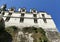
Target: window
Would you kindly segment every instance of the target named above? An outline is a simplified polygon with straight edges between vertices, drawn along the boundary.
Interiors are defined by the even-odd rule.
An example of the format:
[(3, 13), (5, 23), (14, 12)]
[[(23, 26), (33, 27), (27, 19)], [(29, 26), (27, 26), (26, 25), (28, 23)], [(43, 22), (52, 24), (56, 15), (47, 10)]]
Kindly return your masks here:
[(34, 18), (34, 23), (37, 23), (37, 18)]
[(37, 17), (37, 15), (35, 14), (32, 15), (35, 17)]
[(43, 18), (44, 23), (47, 23), (46, 18)]
[(34, 23), (37, 23), (37, 15), (35, 14), (33, 14), (34, 19)]
[(23, 22), (24, 20), (24, 18), (22, 16), (20, 19), (20, 22)]
[(20, 15), (24, 17), (24, 13), (20, 13), (22, 14)]
[(24, 20), (24, 13), (21, 13), (20, 23), (21, 22), (25, 21)]
[(10, 11), (8, 15), (12, 15), (12, 12), (11, 14)]
[(5, 21), (7, 21), (7, 23), (10, 19), (10, 17), (6, 17)]
[(21, 12), (25, 12), (25, 8), (23, 8), (22, 7)]
[(43, 13), (42, 16), (43, 17), (45, 17)]
[(47, 23), (46, 19), (44, 14), (42, 14), (43, 19), (44, 23)]

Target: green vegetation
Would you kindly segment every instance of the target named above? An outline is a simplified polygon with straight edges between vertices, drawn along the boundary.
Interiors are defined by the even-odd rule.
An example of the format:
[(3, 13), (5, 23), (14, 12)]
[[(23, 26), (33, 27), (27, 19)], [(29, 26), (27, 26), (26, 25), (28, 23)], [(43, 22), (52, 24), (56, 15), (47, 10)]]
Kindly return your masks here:
[(31, 33), (35, 31), (32, 29), (36, 27), (34, 27), (24, 27), (22, 30), (25, 34), (26, 32)]
[(5, 27), (6, 32), (7, 32), (12, 36), (13, 42), (16, 42), (17, 41), (16, 36), (16, 35), (18, 32), (18, 28), (15, 26), (11, 26), (6, 28)]
[[(37, 33), (33, 33), (32, 37), (36, 39), (37, 41), (38, 42), (48, 42), (48, 40), (45, 34), (45, 32), (42, 28), (38, 28), (34, 31), (37, 31)], [(35, 42), (35, 41), (34, 40), (34, 42)]]
[(23, 27), (23, 32), (26, 33), (26, 32), (31, 33), (33, 33), (32, 37), (34, 38), (34, 42), (48, 42), (48, 40), (45, 34), (45, 31), (40, 27), (41, 28), (29, 27), (25, 27), (24, 29)]
[(5, 28), (6, 31), (12, 35), (14, 35), (18, 30), (18, 28), (14, 26), (10, 26), (10, 27)]

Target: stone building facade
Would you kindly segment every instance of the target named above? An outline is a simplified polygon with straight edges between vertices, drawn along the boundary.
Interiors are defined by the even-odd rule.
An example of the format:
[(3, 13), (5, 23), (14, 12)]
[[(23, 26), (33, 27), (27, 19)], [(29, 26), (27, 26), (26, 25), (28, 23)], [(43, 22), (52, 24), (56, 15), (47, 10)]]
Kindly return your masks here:
[[(38, 12), (37, 10), (34, 9), (30, 9), (30, 12), (27, 12), (27, 10), (25, 8), (19, 8), (18, 11), (15, 11), (15, 9), (14, 8), (10, 8), (10, 9), (6, 10), (6, 5), (3, 5), (0, 10), (0, 17), (2, 17), (4, 20), (5, 21), (5, 27), (9, 27), (9, 26), (15, 26), (19, 28), (23, 28), (23, 27), (32, 27), (33, 26), (33, 27), (42, 27), (48, 33), (46, 34), (48, 37), (51, 37), (52, 35), (55, 35), (57, 33), (53, 34), (53, 32), (55, 32), (55, 31), (58, 32), (57, 28), (52, 18), (51, 15), (48, 14), (49, 14), (43, 11)], [(55, 39), (54, 39), (54, 42), (55, 42)], [(49, 38), (52, 39), (52, 38)], [(51, 34), (51, 35), (50, 34)], [(49, 36), (50, 35), (50, 36)], [(60, 42), (60, 41), (59, 42)]]

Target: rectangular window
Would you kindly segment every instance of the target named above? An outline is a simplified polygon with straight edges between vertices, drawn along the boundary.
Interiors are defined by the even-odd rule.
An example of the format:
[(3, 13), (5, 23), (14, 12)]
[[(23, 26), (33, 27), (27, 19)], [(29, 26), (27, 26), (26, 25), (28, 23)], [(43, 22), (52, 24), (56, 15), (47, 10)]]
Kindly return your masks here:
[(20, 23), (21, 22), (25, 21), (24, 20), (24, 13), (21, 13)]
[(8, 15), (12, 15), (12, 12), (11, 14), (10, 11)]
[(24, 13), (21, 13), (21, 17), (24, 17)]
[(42, 16), (43, 17), (45, 17), (43, 13)]
[(35, 14), (33, 14), (33, 17), (37, 17), (37, 15)]
[(25, 19), (21, 17), (20, 20), (20, 22), (23, 22), (24, 20)]
[(47, 23), (46, 18), (43, 19), (44, 23)]
[(34, 23), (37, 23), (37, 18), (34, 18)]
[(35, 14), (33, 14), (34, 19), (34, 23), (37, 23), (37, 15)]
[(7, 21), (7, 23), (10, 19), (10, 17), (6, 17), (5, 21)]
[(46, 19), (44, 14), (42, 14), (43, 19), (44, 23), (47, 23)]

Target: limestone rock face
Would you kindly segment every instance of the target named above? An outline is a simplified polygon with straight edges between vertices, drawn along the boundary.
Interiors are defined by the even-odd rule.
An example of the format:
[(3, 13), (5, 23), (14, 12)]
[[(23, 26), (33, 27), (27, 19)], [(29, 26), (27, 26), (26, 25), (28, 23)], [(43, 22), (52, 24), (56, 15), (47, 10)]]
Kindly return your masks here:
[(46, 34), (47, 32), (47, 36), (50, 42), (60, 42), (60, 39), (59, 32), (55, 31), (47, 31)]

